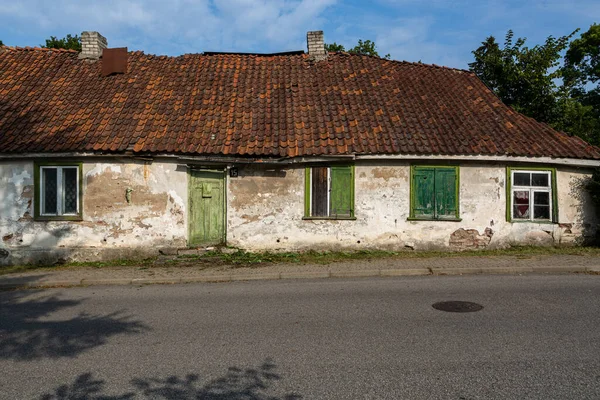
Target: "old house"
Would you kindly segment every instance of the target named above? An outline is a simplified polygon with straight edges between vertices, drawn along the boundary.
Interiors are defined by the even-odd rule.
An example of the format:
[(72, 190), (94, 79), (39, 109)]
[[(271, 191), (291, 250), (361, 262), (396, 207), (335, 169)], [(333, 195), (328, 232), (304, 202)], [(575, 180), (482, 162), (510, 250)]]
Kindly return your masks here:
[(167, 57), (107, 48), (106, 39), (96, 32), (83, 32), (83, 52), (29, 48), (0, 47), (0, 263), (51, 262), (62, 259), (87, 260), (154, 255), (160, 250), (225, 244), (250, 250), (349, 249), (377, 248), (396, 249), (461, 249), (509, 246), (513, 244), (574, 244), (595, 233), (598, 220), (582, 186), (593, 168), (600, 166), (600, 149), (522, 115), (503, 104), (473, 73), (464, 70), (343, 53), (325, 53), (322, 32), (308, 32), (308, 53), (254, 54), (208, 53)]

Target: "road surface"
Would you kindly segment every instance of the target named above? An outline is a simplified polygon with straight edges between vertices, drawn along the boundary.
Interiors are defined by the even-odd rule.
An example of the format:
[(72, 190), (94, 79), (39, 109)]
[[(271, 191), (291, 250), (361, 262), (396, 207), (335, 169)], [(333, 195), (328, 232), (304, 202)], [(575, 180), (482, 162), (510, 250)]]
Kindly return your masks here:
[[(102, 287), (0, 292), (0, 399), (431, 399), (600, 399), (600, 276), (585, 275), (518, 276), (417, 277), (273, 281), (131, 287)], [(431, 304), (446, 300), (466, 300), (484, 305), (483, 311), (468, 313), (449, 313), (435, 310)]]

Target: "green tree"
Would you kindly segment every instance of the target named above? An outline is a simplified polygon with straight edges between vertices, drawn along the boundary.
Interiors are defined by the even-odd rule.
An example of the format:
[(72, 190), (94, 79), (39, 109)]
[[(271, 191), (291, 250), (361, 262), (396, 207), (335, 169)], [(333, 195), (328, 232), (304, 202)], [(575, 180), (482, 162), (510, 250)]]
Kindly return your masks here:
[[(363, 41), (362, 39), (359, 39), (357, 45), (347, 51), (352, 54), (367, 55), (380, 57), (380, 56), (376, 48), (375, 42), (368, 40)], [(346, 51), (345, 46), (335, 43), (325, 45), (327, 52), (341, 52)], [(390, 59), (390, 54), (386, 54), (383, 58)]]
[(344, 46), (336, 43), (335, 41), (334, 43), (330, 44), (325, 44), (326, 51), (331, 52), (342, 52), (346, 51)]
[(77, 35), (73, 35), (67, 34), (67, 36), (61, 39), (56, 38), (58, 37), (52, 36), (46, 40), (46, 44), (40, 46), (45, 48), (66, 49), (76, 50), (77, 51), (81, 51), (81, 38)]
[(521, 112), (540, 121), (550, 123), (556, 121), (558, 112), (558, 103), (559, 88), (556, 80), (562, 76), (562, 70), (556, 67), (560, 66), (561, 54), (567, 47), (571, 38), (577, 31), (569, 35), (556, 38), (549, 36), (543, 45), (537, 45), (530, 48), (526, 46), (526, 38), (514, 39), (513, 31), (509, 30), (505, 38), (504, 46), (500, 47), (493, 36), (488, 37), (479, 48), (472, 52), (476, 61), (469, 64), (470, 70), (474, 72), (501, 98), (503, 102)]
[(581, 37), (572, 41), (565, 56), (565, 65), (564, 69), (565, 81), (567, 84), (584, 85), (589, 82), (594, 83), (600, 81), (600, 24), (594, 23)]
[(565, 62), (562, 70), (564, 82), (564, 90), (570, 99), (579, 103), (579, 111), (576, 115), (577, 119), (568, 121), (570, 125), (565, 127), (565, 131), (571, 132), (596, 145), (600, 145), (600, 24), (593, 24), (581, 37), (572, 41), (565, 55)]
[(0, 41), (0, 46), (3, 46), (4, 45), (1, 39)]

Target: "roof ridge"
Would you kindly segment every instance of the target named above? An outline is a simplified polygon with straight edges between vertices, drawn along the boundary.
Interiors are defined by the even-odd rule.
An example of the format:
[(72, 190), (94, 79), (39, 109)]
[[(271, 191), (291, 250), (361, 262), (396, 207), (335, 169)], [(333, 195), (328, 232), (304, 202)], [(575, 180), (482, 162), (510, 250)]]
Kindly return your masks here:
[[(280, 57), (303, 56), (307, 54), (285, 54), (288, 53), (297, 53), (295, 52), (287, 52), (267, 54), (252, 53), (218, 52), (210, 52), (188, 53), (177, 55), (164, 55), (146, 53), (142, 50), (134, 50), (127, 52), (133, 55), (147, 56), (161, 58), (171, 58), (175, 59), (180, 57), (201, 56), (209, 56), (214, 57), (215, 55), (219, 56), (254, 57), (258, 56), (263, 57), (269, 57), (276, 56)], [(358, 57), (367, 57), (397, 63), (440, 69), (463, 72), (473, 74), (470, 70), (427, 63), (402, 60), (387, 59), (383, 57), (374, 55), (350, 53), (345, 51), (337, 51), (328, 53), (347, 56)], [(55, 48), (33, 47), (27, 46), (23, 47), (17, 46), (5, 46), (0, 46), (3, 50), (16, 51), (32, 51), (51, 52), (74, 53), (79, 53), (78, 51), (70, 49)]]
[(367, 57), (372, 58), (403, 64), (409, 64), (418, 66), (422, 66), (432, 68), (452, 70), (461, 72), (465, 72), (471, 74), (475, 73), (467, 69), (446, 66), (429, 63), (418, 62), (402, 60), (388, 59), (384, 58), (384, 57), (367, 54), (362, 54), (350, 53), (346, 51), (332, 51), (328, 54), (335, 54), (346, 55), (356, 57)]
[(71, 49), (54, 48), (36, 47), (27, 46), (23, 47), (19, 46), (8, 46), (4, 45), (6, 46), (0, 46), (1, 47), (5, 50), (14, 51), (33, 51), (50, 52), (73, 53), (79, 53), (78, 51)]

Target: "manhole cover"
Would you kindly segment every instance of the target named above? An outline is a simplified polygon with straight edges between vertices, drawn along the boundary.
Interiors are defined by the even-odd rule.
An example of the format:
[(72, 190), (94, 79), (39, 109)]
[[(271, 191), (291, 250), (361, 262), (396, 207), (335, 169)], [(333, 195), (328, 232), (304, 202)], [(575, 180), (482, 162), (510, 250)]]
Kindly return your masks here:
[(432, 307), (436, 309), (441, 311), (452, 312), (474, 312), (482, 310), (484, 307), (481, 305), (476, 303), (463, 301), (445, 301), (443, 302), (439, 302), (432, 305)]

